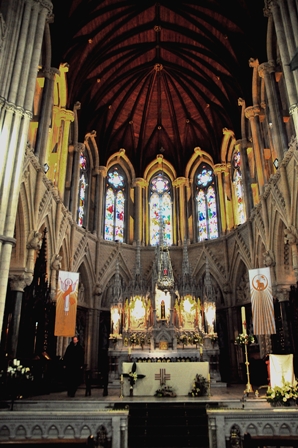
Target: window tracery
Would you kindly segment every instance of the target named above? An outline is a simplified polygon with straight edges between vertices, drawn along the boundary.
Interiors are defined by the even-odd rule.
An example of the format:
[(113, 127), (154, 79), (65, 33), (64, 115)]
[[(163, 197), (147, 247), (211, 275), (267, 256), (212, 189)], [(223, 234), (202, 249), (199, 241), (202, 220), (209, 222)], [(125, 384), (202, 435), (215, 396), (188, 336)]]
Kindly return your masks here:
[(243, 188), (241, 168), (241, 155), (239, 150), (236, 150), (233, 155), (232, 164), (232, 181), (234, 196), (235, 200), (234, 201), (235, 206), (234, 209), (236, 220), (236, 225), (242, 224), (246, 221), (246, 217)]
[(106, 240), (124, 242), (125, 213), (125, 195), (126, 179), (118, 167), (116, 167), (109, 171), (107, 177), (106, 199), (105, 204), (105, 225), (104, 236)]
[(81, 227), (85, 225), (86, 215), (87, 192), (87, 188), (88, 186), (87, 182), (88, 168), (87, 163), (87, 159), (83, 151), (81, 151), (80, 156), (80, 168), (79, 191), (79, 195), (78, 214), (77, 221), (79, 226), (81, 226)]
[(218, 237), (218, 223), (217, 206), (215, 184), (215, 179), (213, 171), (209, 165), (203, 163), (198, 170), (195, 179), (196, 187), (195, 198), (197, 218), (197, 235), (198, 241), (202, 241), (206, 239), (213, 239)]
[[(160, 172), (151, 179), (150, 186), (149, 200), (150, 220), (150, 244), (153, 246), (160, 244), (168, 246), (173, 244), (173, 231), (172, 206), (171, 183), (168, 177), (162, 172)], [(163, 241), (159, 241), (161, 237)], [(162, 236), (160, 233), (162, 230)]]

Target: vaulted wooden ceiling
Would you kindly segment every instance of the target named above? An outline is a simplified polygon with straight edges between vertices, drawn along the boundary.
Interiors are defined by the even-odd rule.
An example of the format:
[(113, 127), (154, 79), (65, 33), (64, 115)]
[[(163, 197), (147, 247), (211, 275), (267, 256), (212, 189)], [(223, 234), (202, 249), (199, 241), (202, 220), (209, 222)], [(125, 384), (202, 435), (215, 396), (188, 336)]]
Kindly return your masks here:
[(247, 61), (252, 57), (264, 62), (265, 52), (266, 19), (263, 14), (263, 0), (197, 0), (193, 1), (161, 0), (157, 3), (151, 0), (53, 0), (55, 20), (51, 26), (53, 62), (57, 68), (61, 62), (69, 64), (68, 83), (68, 106), (71, 110), (77, 100), (82, 104), (79, 113), (79, 138), (82, 142), (86, 133), (95, 130), (100, 154), (100, 165), (104, 165), (111, 154), (123, 147), (134, 166), (137, 176), (142, 176), (148, 163), (160, 153), (173, 164), (178, 176), (184, 175), (185, 167), (196, 146), (210, 153), (215, 163), (220, 162), (220, 149), (224, 128), (233, 129), (236, 138), (240, 138), (240, 110), (237, 98), (242, 97), (251, 106), (251, 85), (252, 71)]

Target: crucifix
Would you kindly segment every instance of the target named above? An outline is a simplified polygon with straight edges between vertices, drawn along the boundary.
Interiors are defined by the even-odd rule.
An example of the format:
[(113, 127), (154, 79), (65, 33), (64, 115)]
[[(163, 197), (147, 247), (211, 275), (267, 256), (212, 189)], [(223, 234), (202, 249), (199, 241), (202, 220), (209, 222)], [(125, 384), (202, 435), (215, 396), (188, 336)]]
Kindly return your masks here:
[(166, 369), (160, 369), (160, 373), (159, 374), (155, 374), (155, 380), (160, 380), (160, 384), (161, 386), (165, 384), (167, 380), (170, 380), (171, 376), (171, 375), (166, 373)]

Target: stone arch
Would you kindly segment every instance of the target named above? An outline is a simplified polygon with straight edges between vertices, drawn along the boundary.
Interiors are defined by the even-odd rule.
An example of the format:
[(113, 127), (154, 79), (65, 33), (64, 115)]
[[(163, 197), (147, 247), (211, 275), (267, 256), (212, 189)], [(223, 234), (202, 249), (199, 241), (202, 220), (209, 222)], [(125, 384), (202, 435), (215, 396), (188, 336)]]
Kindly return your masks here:
[(246, 432), (253, 436), (257, 435), (258, 433), (257, 426), (251, 423), (247, 426), (246, 431)]
[(75, 430), (73, 426), (69, 425), (67, 425), (64, 430), (64, 431), (63, 435), (65, 439), (74, 439), (75, 437)]
[(291, 429), (289, 425), (285, 423), (282, 423), (279, 429), (279, 435), (287, 436), (291, 435)]
[(4, 425), (0, 427), (0, 440), (8, 440), (10, 437), (10, 430), (8, 426)]
[(18, 439), (26, 439), (27, 437), (27, 433), (26, 429), (23, 425), (19, 425), (19, 427), (18, 425), (15, 431), (15, 438)]
[(48, 428), (47, 433), (47, 438), (52, 439), (57, 439), (59, 436), (59, 431), (56, 425), (52, 425)]
[(274, 435), (274, 430), (273, 426), (268, 423), (266, 423), (263, 428), (262, 433), (265, 435)]
[(41, 439), (43, 436), (43, 431), (41, 427), (39, 426), (41, 425), (36, 425), (32, 428), (31, 433), (31, 438), (34, 439)]

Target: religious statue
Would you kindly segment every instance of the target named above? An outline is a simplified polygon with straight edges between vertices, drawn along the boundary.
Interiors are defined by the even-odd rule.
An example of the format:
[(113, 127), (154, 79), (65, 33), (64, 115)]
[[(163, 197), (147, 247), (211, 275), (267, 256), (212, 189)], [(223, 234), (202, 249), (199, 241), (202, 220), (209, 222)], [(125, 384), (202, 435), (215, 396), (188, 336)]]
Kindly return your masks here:
[(52, 260), (51, 267), (52, 270), (59, 271), (61, 268), (61, 262), (62, 258), (59, 254), (55, 254)]
[(29, 240), (28, 238), (27, 248), (29, 249), (40, 250), (42, 245), (42, 233), (41, 233), (37, 231), (33, 231), (30, 235)]
[(165, 319), (165, 303), (163, 299), (161, 302), (161, 319)]

